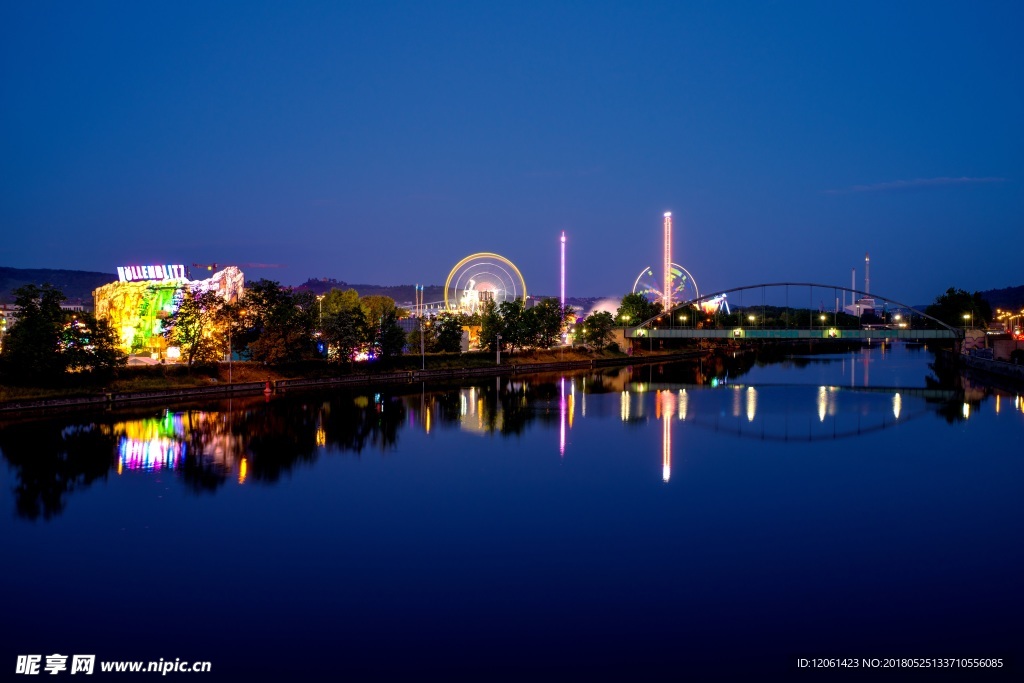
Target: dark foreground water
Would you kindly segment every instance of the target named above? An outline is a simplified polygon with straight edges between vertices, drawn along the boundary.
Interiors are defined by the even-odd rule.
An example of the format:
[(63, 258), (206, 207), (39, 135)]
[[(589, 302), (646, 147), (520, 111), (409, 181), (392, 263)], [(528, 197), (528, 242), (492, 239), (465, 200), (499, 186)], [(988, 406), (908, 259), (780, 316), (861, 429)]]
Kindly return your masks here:
[[(99, 661), (210, 661), (211, 673), (168, 675), (205, 680), (1021, 680), (1024, 633), (1024, 398), (930, 370), (931, 353), (899, 347), (793, 360), (762, 366), (737, 358), (696, 366), (641, 367), (597, 373), (491, 379), (474, 384), (289, 395), (2, 423), (0, 428), (4, 613), (2, 679), (15, 678), (17, 655), (95, 654), (96, 677), (144, 681), (160, 675), (102, 674)], [(815, 668), (816, 658), (844, 658), (858, 668)], [(927, 670), (898, 669), (908, 657), (933, 660)], [(972, 668), (967, 658), (1002, 659), (1002, 668)]]

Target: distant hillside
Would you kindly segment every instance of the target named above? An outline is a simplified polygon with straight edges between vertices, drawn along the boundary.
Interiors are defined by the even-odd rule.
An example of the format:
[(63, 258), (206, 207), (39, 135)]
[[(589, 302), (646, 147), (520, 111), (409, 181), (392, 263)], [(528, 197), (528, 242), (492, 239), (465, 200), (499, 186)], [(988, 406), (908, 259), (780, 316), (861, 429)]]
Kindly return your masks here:
[(993, 310), (998, 308), (1005, 310), (1018, 310), (1024, 307), (1024, 285), (983, 291), (979, 294), (992, 306)]
[[(331, 278), (312, 278), (293, 289), (301, 291), (310, 291), (316, 294), (323, 294), (334, 288), (343, 290), (354, 289), (360, 296), (381, 295), (390, 297), (399, 305), (410, 306), (415, 300), (415, 285), (401, 285), (387, 286), (363, 284), (351, 284)], [(444, 287), (440, 285), (425, 285), (424, 290), (424, 302), (429, 305), (444, 302)], [(600, 298), (589, 297), (567, 297), (566, 304), (572, 307), (578, 312), (589, 311)], [(531, 299), (541, 300), (550, 295), (531, 295)]]
[(62, 290), (70, 303), (92, 303), (92, 290), (117, 279), (117, 274), (86, 271), (46, 269), (22, 269), (6, 267), (0, 267), (0, 303), (12, 303), (14, 299), (13, 290), (28, 284), (42, 285), (47, 282)]
[[(324, 294), (334, 288), (342, 290), (353, 289), (361, 296), (380, 295), (390, 297), (399, 305), (410, 304), (415, 301), (415, 284), (386, 286), (365, 284), (351, 284), (331, 278), (311, 278), (293, 289), (300, 291), (310, 291), (317, 295)], [(444, 287), (439, 285), (429, 285), (424, 288), (424, 303), (444, 302)]]

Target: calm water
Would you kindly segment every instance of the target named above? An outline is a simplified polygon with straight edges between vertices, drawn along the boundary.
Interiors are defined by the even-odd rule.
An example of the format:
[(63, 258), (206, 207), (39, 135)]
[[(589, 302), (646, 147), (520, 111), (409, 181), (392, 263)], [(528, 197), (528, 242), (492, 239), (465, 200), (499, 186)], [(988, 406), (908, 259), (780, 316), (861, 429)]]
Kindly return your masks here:
[[(1024, 547), (1024, 398), (930, 370), (931, 353), (900, 347), (758, 365), (739, 358), (692, 366), (640, 367), (596, 373), (492, 379), (459, 385), (288, 395), (3, 423), (0, 433), (5, 635), (3, 667), (12, 672), (17, 654), (96, 654), (98, 660), (209, 660), (213, 669), (203, 680), (606, 680), (611, 674), (623, 680), (889, 680), (883, 672), (799, 671), (797, 657), (1003, 657), (1007, 668), (961, 674), (953, 680), (1003, 680), (1021, 677)], [(946, 680), (933, 671), (912, 680)]]

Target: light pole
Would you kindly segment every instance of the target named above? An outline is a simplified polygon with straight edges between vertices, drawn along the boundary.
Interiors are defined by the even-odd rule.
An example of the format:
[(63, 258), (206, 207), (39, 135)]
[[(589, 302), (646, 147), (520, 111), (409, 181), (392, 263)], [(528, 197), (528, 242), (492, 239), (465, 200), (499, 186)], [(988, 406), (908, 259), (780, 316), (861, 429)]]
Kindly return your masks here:
[(425, 371), (425, 352), (424, 329), (423, 316), (421, 311), (419, 318), (420, 335), (421, 355), (421, 369)]
[(317, 295), (316, 297), (318, 301), (319, 307), (319, 323), (318, 327), (322, 333), (322, 301), (325, 295)]
[(500, 333), (496, 335), (497, 357), (497, 362), (496, 364), (500, 366), (501, 360), (501, 342), (502, 336)]
[(754, 315), (748, 315), (748, 320), (750, 324), (751, 327), (754, 327), (755, 322), (756, 318)]
[[(965, 329), (967, 329), (967, 323), (969, 319), (972, 319), (972, 314), (971, 314), (966, 313), (962, 316), (965, 322), (964, 325), (965, 325)], [(972, 328), (973, 326), (973, 321), (972, 323)]]
[(231, 329), (229, 325), (228, 330), (228, 345), (229, 367), (229, 384), (233, 383), (232, 382), (232, 356), (231, 333)]

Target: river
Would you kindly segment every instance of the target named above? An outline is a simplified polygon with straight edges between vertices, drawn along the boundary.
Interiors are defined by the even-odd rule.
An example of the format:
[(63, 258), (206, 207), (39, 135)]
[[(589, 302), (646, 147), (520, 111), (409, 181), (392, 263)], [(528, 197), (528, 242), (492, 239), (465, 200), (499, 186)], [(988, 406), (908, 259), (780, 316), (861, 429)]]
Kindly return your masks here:
[[(13, 667), (19, 655), (95, 655), (97, 664), (118, 660), (211, 662), (201, 680), (639, 680), (834, 680), (846, 680), (829, 659), (855, 661), (867, 680), (902, 680), (908, 670), (869, 669), (911, 658), (932, 659), (920, 680), (1008, 680), (1021, 675), (1024, 547), (1024, 397), (933, 368), (929, 351), (898, 345), (843, 354), (786, 358), (770, 363), (743, 356), (707, 362), (481, 380), (449, 385), (352, 389), (127, 409), (115, 412), (7, 419), (0, 425), (6, 629), (3, 667)], [(982, 668), (970, 660), (1003, 662)]]

